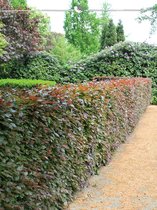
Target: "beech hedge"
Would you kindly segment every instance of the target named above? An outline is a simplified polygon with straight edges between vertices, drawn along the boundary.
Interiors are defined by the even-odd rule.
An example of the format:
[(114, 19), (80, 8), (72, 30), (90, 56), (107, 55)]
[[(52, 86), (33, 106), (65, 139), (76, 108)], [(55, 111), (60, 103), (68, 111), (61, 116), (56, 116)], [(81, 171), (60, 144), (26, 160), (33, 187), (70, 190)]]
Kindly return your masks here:
[(75, 85), (70, 84), (62, 86), (58, 86), (43, 88), (22, 89), (0, 88), (0, 124), (1, 128), (0, 133), (0, 186), (1, 190), (0, 197), (0, 209), (16, 209), (21, 210), (28, 209), (46, 209), (61, 210), (72, 198), (74, 193), (85, 185), (89, 176), (96, 173), (99, 167), (106, 164), (110, 160), (113, 153), (118, 146), (125, 141), (127, 137), (133, 130), (141, 115), (145, 110), (150, 101), (151, 95), (151, 79), (133, 78), (135, 79), (120, 79), (108, 81), (95, 81), (83, 84)]

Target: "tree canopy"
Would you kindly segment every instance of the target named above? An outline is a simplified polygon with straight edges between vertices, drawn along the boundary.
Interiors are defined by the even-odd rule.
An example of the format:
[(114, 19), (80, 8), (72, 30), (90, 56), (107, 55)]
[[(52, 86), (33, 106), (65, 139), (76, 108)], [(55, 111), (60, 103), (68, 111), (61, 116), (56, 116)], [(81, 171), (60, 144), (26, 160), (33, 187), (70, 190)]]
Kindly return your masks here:
[(84, 54), (89, 54), (93, 52), (97, 52), (99, 47), (99, 19), (97, 18), (95, 13), (91, 13), (89, 10), (88, 5), (88, 1), (86, 0), (72, 0), (70, 11), (66, 12), (65, 20), (64, 24), (65, 36), (70, 43), (72, 44), (77, 48)]
[(30, 53), (35, 51), (39, 51), (41, 48), (41, 39), (38, 27), (40, 20), (41, 19), (35, 18), (30, 18), (31, 9), (27, 8), (27, 12), (14, 11), (13, 9), (14, 9), (10, 3), (10, 1), (4, 0), (0, 0), (0, 7), (4, 10), (0, 11), (0, 18), (3, 25), (4, 26), (0, 28), (0, 32), (5, 37), (8, 43), (7, 47), (5, 49), (7, 53), (0, 57), (1, 62), (3, 61), (7, 61), (11, 59), (17, 59), (22, 57)]
[(151, 7), (144, 9), (141, 10), (141, 16), (137, 19), (141, 22), (147, 20), (150, 22), (151, 26), (151, 33), (155, 32), (157, 28), (157, 4), (156, 4)]

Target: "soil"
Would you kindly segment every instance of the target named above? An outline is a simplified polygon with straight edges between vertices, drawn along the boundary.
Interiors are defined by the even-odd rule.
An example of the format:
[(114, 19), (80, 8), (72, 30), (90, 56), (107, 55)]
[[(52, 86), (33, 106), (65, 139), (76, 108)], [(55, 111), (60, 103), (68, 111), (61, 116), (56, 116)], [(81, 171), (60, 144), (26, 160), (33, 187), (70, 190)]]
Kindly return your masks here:
[(67, 210), (157, 210), (157, 106), (149, 106), (136, 127), (133, 133), (129, 138), (125, 144), (121, 145), (114, 155), (111, 162), (106, 166), (100, 169), (99, 174), (90, 178), (88, 187), (84, 189), (76, 195), (76, 199), (70, 204)]

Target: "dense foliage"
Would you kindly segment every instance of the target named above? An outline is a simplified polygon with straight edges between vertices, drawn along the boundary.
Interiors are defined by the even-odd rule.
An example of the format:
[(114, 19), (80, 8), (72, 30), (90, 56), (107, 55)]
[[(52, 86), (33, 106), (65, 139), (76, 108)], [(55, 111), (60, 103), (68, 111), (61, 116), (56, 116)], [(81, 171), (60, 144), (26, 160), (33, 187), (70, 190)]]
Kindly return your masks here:
[(27, 7), (27, 1), (25, 0), (9, 0), (9, 1), (11, 5), (14, 9), (26, 9)]
[(47, 86), (52, 86), (56, 84), (55, 82), (51, 81), (42, 80), (38, 80), (22, 79), (0, 79), (0, 87), (21, 87), (19, 88), (27, 87), (29, 88), (37, 86), (42, 86), (40, 85)]
[(115, 27), (114, 23), (112, 19), (109, 20), (108, 28), (106, 36), (106, 46), (113, 46), (117, 41), (116, 26)]
[(123, 43), (118, 43), (112, 47), (106, 49), (94, 55), (89, 57), (86, 59), (79, 62), (69, 69), (63, 72), (64, 74), (64, 82), (76, 82), (85, 81), (91, 80), (95, 76), (100, 76), (104, 75), (109, 76), (122, 76), (127, 77), (125, 76), (136, 77), (148, 77), (152, 78), (153, 82), (153, 88), (157, 89), (157, 47), (155, 46), (144, 43), (122, 42)]
[(3, 26), (3, 27), (0, 28), (0, 34), (1, 32), (5, 36), (8, 43), (8, 44), (5, 50), (7, 52), (2, 56), (0, 56), (0, 60), (1, 64), (9, 60), (14, 59), (18, 59), (22, 57), (24, 57), (31, 52), (35, 52), (41, 49), (41, 42), (40, 35), (38, 29), (38, 24), (40, 20), (36, 18), (31, 18), (30, 20), (30, 11), (27, 7), (28, 12), (22, 12), (18, 11), (14, 12), (13, 9), (8, 0), (0, 0), (0, 8), (2, 9), (0, 12), (0, 18), (2, 22)]
[(0, 56), (2, 56), (5, 52), (5, 48), (7, 45), (7, 41), (5, 39), (4, 35), (0, 33)]
[(62, 210), (64, 205), (80, 187), (84, 186), (89, 176), (97, 172), (97, 170), (101, 165), (105, 165), (110, 159), (113, 152), (118, 145), (126, 140), (126, 138), (132, 131), (141, 115), (149, 104), (151, 92), (151, 81), (148, 79), (129, 79), (125, 80), (117, 80), (107, 83), (105, 81), (76, 85), (56, 86), (52, 88), (34, 88), (30, 90), (18, 89), (0, 88), (0, 124), (1, 128), (0, 135), (0, 174), (1, 180), (0, 185), (1, 189), (0, 198), (0, 209), (16, 209), (20, 210), (27, 209), (47, 209)]
[(66, 12), (65, 22), (64, 24), (65, 36), (69, 42), (70, 43), (72, 44), (77, 48), (84, 54), (90, 54), (94, 52), (97, 52), (99, 48), (99, 19), (97, 18), (95, 13), (91, 13), (89, 10), (88, 5), (88, 0), (79, 0), (81, 1), (76, 0), (72, 0), (70, 11)]
[(125, 41), (125, 38), (123, 25), (121, 20), (120, 19), (116, 28), (117, 36), (117, 42)]
[(0, 67), (0, 78), (18, 78), (34, 79), (47, 80), (58, 81), (60, 78), (60, 68), (61, 68), (59, 63), (58, 60), (51, 55), (47, 53), (37, 53), (30, 55), (25, 58), (20, 60), (8, 63), (7, 63), (6, 67), (4, 64), (2, 70)]
[(109, 21), (104, 22), (103, 26), (102, 27), (101, 37), (100, 42), (100, 48), (101, 50), (107, 47), (112, 46), (118, 42), (125, 41), (125, 37), (124, 32), (123, 25), (120, 19), (120, 22), (119, 20), (117, 27), (114, 23), (112, 19), (107, 20)]
[(82, 56), (81, 52), (78, 49), (68, 42), (64, 36), (53, 36), (52, 38), (52, 42), (53, 46), (51, 50), (50, 51), (51, 54), (57, 58), (61, 65), (66, 65), (74, 63), (80, 60)]
[(50, 17), (49, 17), (45, 14), (44, 14), (40, 11), (33, 9), (31, 9), (30, 16), (30, 20), (35, 19), (39, 20), (38, 25), (38, 31), (40, 36), (40, 40), (42, 51), (48, 51), (50, 49), (49, 42), (49, 36), (51, 35), (50, 28)]

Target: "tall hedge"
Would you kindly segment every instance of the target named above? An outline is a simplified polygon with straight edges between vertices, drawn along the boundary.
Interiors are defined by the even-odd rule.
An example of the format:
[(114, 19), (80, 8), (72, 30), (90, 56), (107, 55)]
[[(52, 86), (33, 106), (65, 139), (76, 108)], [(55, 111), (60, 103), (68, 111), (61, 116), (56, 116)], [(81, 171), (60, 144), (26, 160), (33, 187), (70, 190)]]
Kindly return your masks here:
[(125, 79), (108, 82), (103, 81), (97, 82), (91, 82), (86, 84), (59, 86), (44, 89), (40, 88), (34, 88), (30, 90), (20, 89), (0, 88), (0, 124), (1, 128), (0, 133), (0, 174), (1, 180), (0, 185), (1, 189), (0, 198), (0, 209), (16, 209), (20, 210), (27, 209), (46, 209), (61, 210), (65, 204), (69, 201), (77, 190), (84, 186), (89, 176), (97, 172), (97, 170), (101, 165), (105, 165), (110, 159), (113, 152), (118, 145), (126, 140), (126, 137), (131, 133), (139, 118), (146, 108), (150, 101), (151, 89), (151, 81), (148, 79)]
[(38, 52), (40, 53), (36, 53), (28, 55), (25, 59), (11, 60), (13, 61), (6, 63), (8, 64), (1, 64), (0, 67), (0, 79), (9, 78), (13, 78), (20, 79), (22, 78), (27, 79), (31, 79), (50, 80), (55, 81), (57, 82), (60, 78), (60, 71), (61, 67), (58, 60), (53, 56), (45, 52)]
[(124, 42), (120, 42), (111, 47), (107, 48), (104, 50), (77, 63), (73, 66), (68, 69), (63, 71), (63, 81), (66, 82), (89, 81), (95, 76), (103, 76), (101, 75), (111, 76), (144, 77), (148, 77), (152, 78), (154, 86), (157, 86), (157, 46), (151, 45), (144, 43)]

